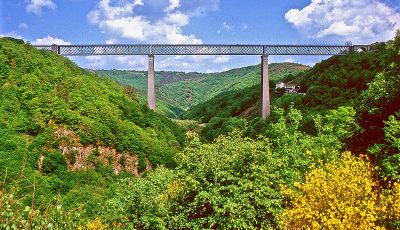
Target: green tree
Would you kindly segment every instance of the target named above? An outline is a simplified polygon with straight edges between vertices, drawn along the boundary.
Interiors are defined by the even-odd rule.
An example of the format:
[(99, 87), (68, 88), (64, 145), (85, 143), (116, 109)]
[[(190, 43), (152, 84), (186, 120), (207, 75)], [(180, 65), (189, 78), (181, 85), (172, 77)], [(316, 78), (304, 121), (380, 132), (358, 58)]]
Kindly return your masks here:
[(163, 205), (170, 211), (168, 228), (222, 228), (226, 229), (259, 228), (272, 228), (277, 226), (276, 215), (282, 210), (279, 189), (280, 180), (276, 170), (282, 166), (280, 161), (274, 158), (270, 150), (268, 141), (264, 139), (257, 141), (242, 137), (237, 131), (227, 136), (220, 136), (211, 144), (201, 144), (196, 135), (182, 153), (178, 154), (178, 171), (182, 173), (180, 177), (168, 186), (167, 191), (161, 196)]
[(102, 220), (113, 228), (120, 228), (125, 229), (129, 228), (142, 229), (166, 229), (169, 219), (168, 212), (160, 204), (160, 200), (163, 193), (169, 188), (169, 184), (178, 176), (174, 171), (161, 167), (160, 167), (150, 172), (144, 178), (126, 178), (119, 181), (108, 188), (108, 192), (112, 195), (106, 202), (103, 209), (100, 213)]

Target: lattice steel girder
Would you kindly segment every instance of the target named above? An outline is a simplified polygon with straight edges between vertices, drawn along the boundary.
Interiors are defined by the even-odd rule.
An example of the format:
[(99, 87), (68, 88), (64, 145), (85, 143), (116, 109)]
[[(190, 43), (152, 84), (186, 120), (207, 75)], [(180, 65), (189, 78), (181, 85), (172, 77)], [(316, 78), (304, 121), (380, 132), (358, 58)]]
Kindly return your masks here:
[(33, 47), (37, 48), (38, 49), (43, 50), (52, 51), (52, 46), (48, 45), (34, 45)]
[(42, 46), (33, 46), (39, 49), (46, 50), (58, 50), (58, 53), (65, 56), (77, 56), (100, 55), (182, 55), (264, 55), (262, 54), (271, 55), (342, 55), (356, 49), (355, 47), (370, 47), (367, 45), (343, 46), (331, 45), (162, 45), (158, 44), (152, 45), (144, 45), (126, 44), (114, 45), (76, 45)]

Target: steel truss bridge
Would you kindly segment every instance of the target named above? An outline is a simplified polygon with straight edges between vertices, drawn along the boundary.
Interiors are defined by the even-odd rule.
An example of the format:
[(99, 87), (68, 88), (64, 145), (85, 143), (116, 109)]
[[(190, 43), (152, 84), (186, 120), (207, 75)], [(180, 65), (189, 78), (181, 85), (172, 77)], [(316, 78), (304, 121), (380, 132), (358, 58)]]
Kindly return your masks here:
[(36, 45), (35, 48), (42, 50), (47, 50), (65, 56), (81, 56), (104, 55), (148, 55), (148, 104), (151, 110), (156, 110), (155, 95), (154, 60), (155, 55), (261, 55), (261, 76), (262, 88), (261, 97), (262, 101), (261, 118), (266, 119), (270, 114), (270, 101), (269, 92), (268, 69), (268, 55), (344, 55), (353, 51), (357, 52), (370, 50), (370, 45), (347, 45), (343, 46), (337, 45), (235, 45), (213, 45), (209, 44), (201, 45), (175, 45), (153, 44), (109, 44), (87, 45)]
[(65, 56), (77, 56), (100, 55), (343, 55), (352, 51), (369, 50), (369, 45), (363, 45), (340, 46), (336, 45), (163, 45), (159, 44), (149, 45), (122, 44), (118, 45), (106, 45), (41, 45), (33, 46), (39, 49), (52, 51)]

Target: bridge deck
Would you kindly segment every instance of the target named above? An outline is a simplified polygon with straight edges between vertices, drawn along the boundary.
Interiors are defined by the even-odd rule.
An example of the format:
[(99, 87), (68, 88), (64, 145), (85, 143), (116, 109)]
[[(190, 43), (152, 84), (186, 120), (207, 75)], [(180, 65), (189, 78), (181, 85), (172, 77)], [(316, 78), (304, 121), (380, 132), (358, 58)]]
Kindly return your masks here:
[(361, 48), (365, 50), (369, 49), (368, 45), (343, 46), (333, 45), (166, 45), (156, 44), (152, 45), (120, 44), (107, 45), (101, 44), (103, 45), (39, 45), (33, 46), (39, 49), (53, 51), (65, 56), (77, 56), (100, 55), (343, 55), (351, 51)]

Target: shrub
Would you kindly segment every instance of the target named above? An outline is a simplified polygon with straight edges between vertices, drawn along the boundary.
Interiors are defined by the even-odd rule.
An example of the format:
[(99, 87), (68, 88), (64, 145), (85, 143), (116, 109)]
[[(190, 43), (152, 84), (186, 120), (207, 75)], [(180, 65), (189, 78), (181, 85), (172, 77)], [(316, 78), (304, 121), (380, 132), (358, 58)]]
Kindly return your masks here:
[(67, 169), (67, 161), (64, 155), (62, 155), (59, 151), (55, 151), (50, 153), (44, 158), (43, 162), (42, 169), (44, 173), (49, 174), (57, 170), (63, 170)]
[(281, 166), (280, 161), (274, 158), (270, 151), (268, 142), (264, 140), (253, 140), (243, 137), (236, 131), (227, 136), (220, 136), (211, 144), (201, 144), (196, 136), (177, 158), (178, 171), (183, 173), (181, 177), (169, 184), (166, 192), (160, 196), (162, 206), (169, 210), (167, 227), (173, 229), (191, 229), (204, 228), (237, 229), (276, 228), (277, 224), (275, 217), (282, 210), (281, 205), (282, 197), (279, 192), (280, 179), (277, 170)]
[[(322, 168), (311, 167), (311, 171), (306, 174), (306, 178), (304, 182), (294, 184), (296, 190), (283, 187), (282, 191), (289, 199), (288, 207), (281, 216), (284, 229), (370, 229), (379, 228), (380, 222), (387, 222), (388, 219), (396, 219), (400, 218), (398, 207), (399, 198), (398, 187), (397, 183), (394, 190), (387, 191), (390, 196), (382, 196), (377, 188), (377, 182), (375, 179), (375, 172), (370, 163), (363, 159), (356, 158), (348, 152), (343, 154), (341, 160), (331, 163), (327, 163)], [(384, 201), (380, 203), (380, 198)]]

